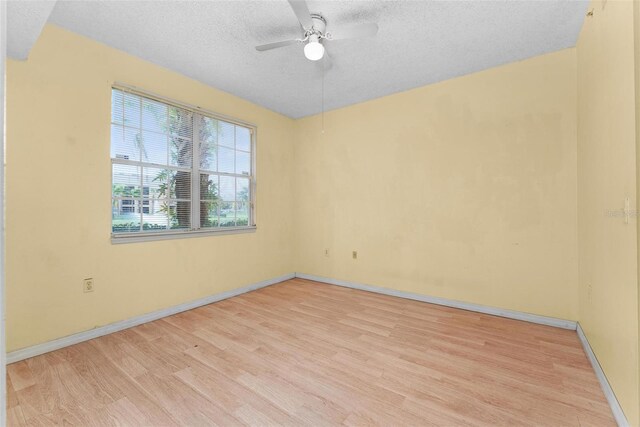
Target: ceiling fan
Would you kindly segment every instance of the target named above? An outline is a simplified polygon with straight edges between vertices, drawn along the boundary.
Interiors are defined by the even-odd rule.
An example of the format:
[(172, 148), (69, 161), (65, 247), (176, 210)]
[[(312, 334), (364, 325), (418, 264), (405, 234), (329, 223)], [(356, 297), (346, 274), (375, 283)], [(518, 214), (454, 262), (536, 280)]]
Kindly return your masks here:
[(322, 15), (314, 13), (310, 13), (307, 5), (304, 0), (288, 0), (288, 1), (299, 21), (303, 31), (302, 37), (298, 39), (294, 39), (270, 43), (256, 46), (256, 50), (260, 51), (264, 51), (282, 47), (298, 43), (305, 43), (304, 50), (305, 57), (313, 62), (322, 59), (325, 53), (325, 48), (323, 44), (325, 40), (329, 41), (374, 36), (378, 30), (378, 25), (374, 23), (361, 24), (330, 32), (326, 31), (327, 24), (325, 19)]

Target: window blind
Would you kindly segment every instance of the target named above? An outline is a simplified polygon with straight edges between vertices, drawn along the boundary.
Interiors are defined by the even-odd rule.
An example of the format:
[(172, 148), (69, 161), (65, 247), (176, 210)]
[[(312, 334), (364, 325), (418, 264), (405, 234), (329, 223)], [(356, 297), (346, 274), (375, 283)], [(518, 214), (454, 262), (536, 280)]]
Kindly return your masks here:
[(158, 233), (169, 233), (236, 228), (253, 226), (253, 129), (185, 108), (113, 87), (112, 93), (111, 144), (112, 178), (112, 235), (119, 236)]

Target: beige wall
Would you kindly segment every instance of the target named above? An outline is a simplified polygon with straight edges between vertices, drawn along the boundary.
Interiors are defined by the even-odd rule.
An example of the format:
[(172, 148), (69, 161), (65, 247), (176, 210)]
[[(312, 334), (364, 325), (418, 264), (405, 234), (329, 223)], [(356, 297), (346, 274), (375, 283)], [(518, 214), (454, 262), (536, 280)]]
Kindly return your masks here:
[(636, 159), (633, 2), (627, 1), (592, 2), (594, 16), (586, 18), (577, 46), (578, 92), (578, 170), (579, 278), (580, 322), (631, 424), (638, 425), (638, 293), (637, 234), (636, 217), (626, 225), (622, 217), (606, 215), (610, 211), (621, 212), (626, 197), (630, 197), (631, 209), (636, 207)]
[[(635, 84), (635, 114), (636, 136), (636, 200), (640, 200), (640, 168), (637, 166), (640, 165), (640, 1), (634, 1), (634, 28)], [(638, 315), (636, 316), (639, 323), (637, 331), (638, 336), (637, 345), (638, 343), (637, 364), (637, 387), (638, 385), (636, 408), (636, 423), (640, 425), (640, 281), (637, 289), (638, 305)], [(637, 257), (638, 276), (640, 279), (640, 228), (637, 227), (638, 238), (637, 239)], [(637, 202), (635, 207), (638, 208)]]
[[(594, 3), (594, 18), (587, 18), (576, 49), (568, 49), (326, 113), (322, 132), (320, 115), (294, 121), (144, 61), (49, 25), (26, 62), (9, 61), (7, 80), (7, 342), (9, 351), (295, 271), (498, 307), (580, 321), (631, 423), (638, 424), (638, 322), (638, 231), (634, 217), (629, 224), (606, 211), (620, 210), (629, 196), (634, 210), (637, 187), (636, 142), (640, 145), (640, 82), (640, 13), (636, 2), (636, 57), (634, 51), (632, 2)], [(248, 234), (117, 245), (110, 244), (110, 170), (109, 147), (110, 86), (118, 81), (258, 124), (258, 232)], [(83, 277), (94, 277), (97, 291), (84, 295), (81, 287)]]
[[(638, 196), (640, 193), (640, 168), (637, 167), (640, 163), (640, 1), (634, 1), (634, 42), (635, 50), (635, 94), (636, 146), (636, 200), (640, 200)], [(637, 360), (638, 378), (637, 383), (638, 389), (637, 393), (638, 399), (636, 403), (637, 423), (640, 424), (640, 396), (640, 360)], [(637, 293), (638, 299), (638, 315), (636, 316), (639, 323), (638, 330), (638, 350), (637, 357), (640, 357), (640, 282)], [(640, 228), (637, 229), (638, 234), (637, 245), (638, 249), (637, 253), (638, 259), (637, 265), (640, 273)]]
[[(9, 351), (180, 303), (292, 272), (291, 253), (291, 187), (293, 127), (292, 120), (111, 48), (52, 26), (47, 26), (31, 53), (28, 62), (8, 62), (7, 117), (7, 342)], [(168, 97), (257, 124), (258, 129), (257, 170), (257, 233), (118, 245), (110, 244), (110, 88), (115, 81), (137, 86)], [(96, 291), (89, 294), (82, 293), (82, 280), (85, 276), (95, 278)]]
[[(297, 121), (296, 166), (296, 271), (424, 294), (562, 318), (577, 320), (576, 95), (575, 49), (569, 49), (326, 113), (324, 134), (319, 115)], [(358, 260), (352, 260), (352, 250), (358, 251)]]
[[(6, 52), (6, 2), (0, 2), (0, 146), (5, 147), (5, 137), (4, 133), (5, 125), (5, 74)], [(5, 314), (5, 308), (4, 299), (2, 298), (0, 305), (0, 402), (6, 402), (6, 371), (5, 367), (6, 363)], [(0, 153), (0, 186), (0, 224), (4, 224), (4, 211), (5, 205), (3, 193), (5, 188), (4, 183), (4, 152)], [(0, 295), (4, 296), (5, 276), (5, 270), (3, 261), (5, 244), (4, 237), (4, 232), (0, 232)], [(0, 425), (6, 425), (6, 405), (0, 403)]]

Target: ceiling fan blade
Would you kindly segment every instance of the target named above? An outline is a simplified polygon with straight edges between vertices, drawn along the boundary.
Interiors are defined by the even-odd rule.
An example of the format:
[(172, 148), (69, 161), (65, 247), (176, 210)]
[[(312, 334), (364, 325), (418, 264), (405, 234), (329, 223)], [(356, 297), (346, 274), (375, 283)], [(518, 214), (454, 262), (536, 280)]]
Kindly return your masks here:
[(304, 30), (312, 28), (313, 24), (309, 10), (307, 5), (304, 0), (288, 0), (289, 3), (300, 23)]
[(257, 51), (264, 51), (282, 47), (298, 43), (299, 41), (294, 39), (292, 40), (288, 40), (284, 41), (276, 42), (260, 45), (255, 47)]
[(362, 24), (340, 29), (336, 31), (330, 31), (331, 37), (328, 39), (331, 40), (350, 39), (355, 38), (368, 37), (376, 35), (378, 31), (378, 25), (375, 23), (368, 23), (366, 24)]

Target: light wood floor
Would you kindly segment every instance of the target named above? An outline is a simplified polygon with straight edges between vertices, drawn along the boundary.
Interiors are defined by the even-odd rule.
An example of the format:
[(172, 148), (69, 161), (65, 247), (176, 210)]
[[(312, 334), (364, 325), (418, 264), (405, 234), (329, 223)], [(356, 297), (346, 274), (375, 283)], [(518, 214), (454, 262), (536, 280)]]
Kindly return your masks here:
[(614, 426), (614, 420), (575, 332), (296, 279), (33, 358), (8, 366), (8, 415), (10, 425), (32, 424), (117, 425), (339, 425), (485, 425)]

